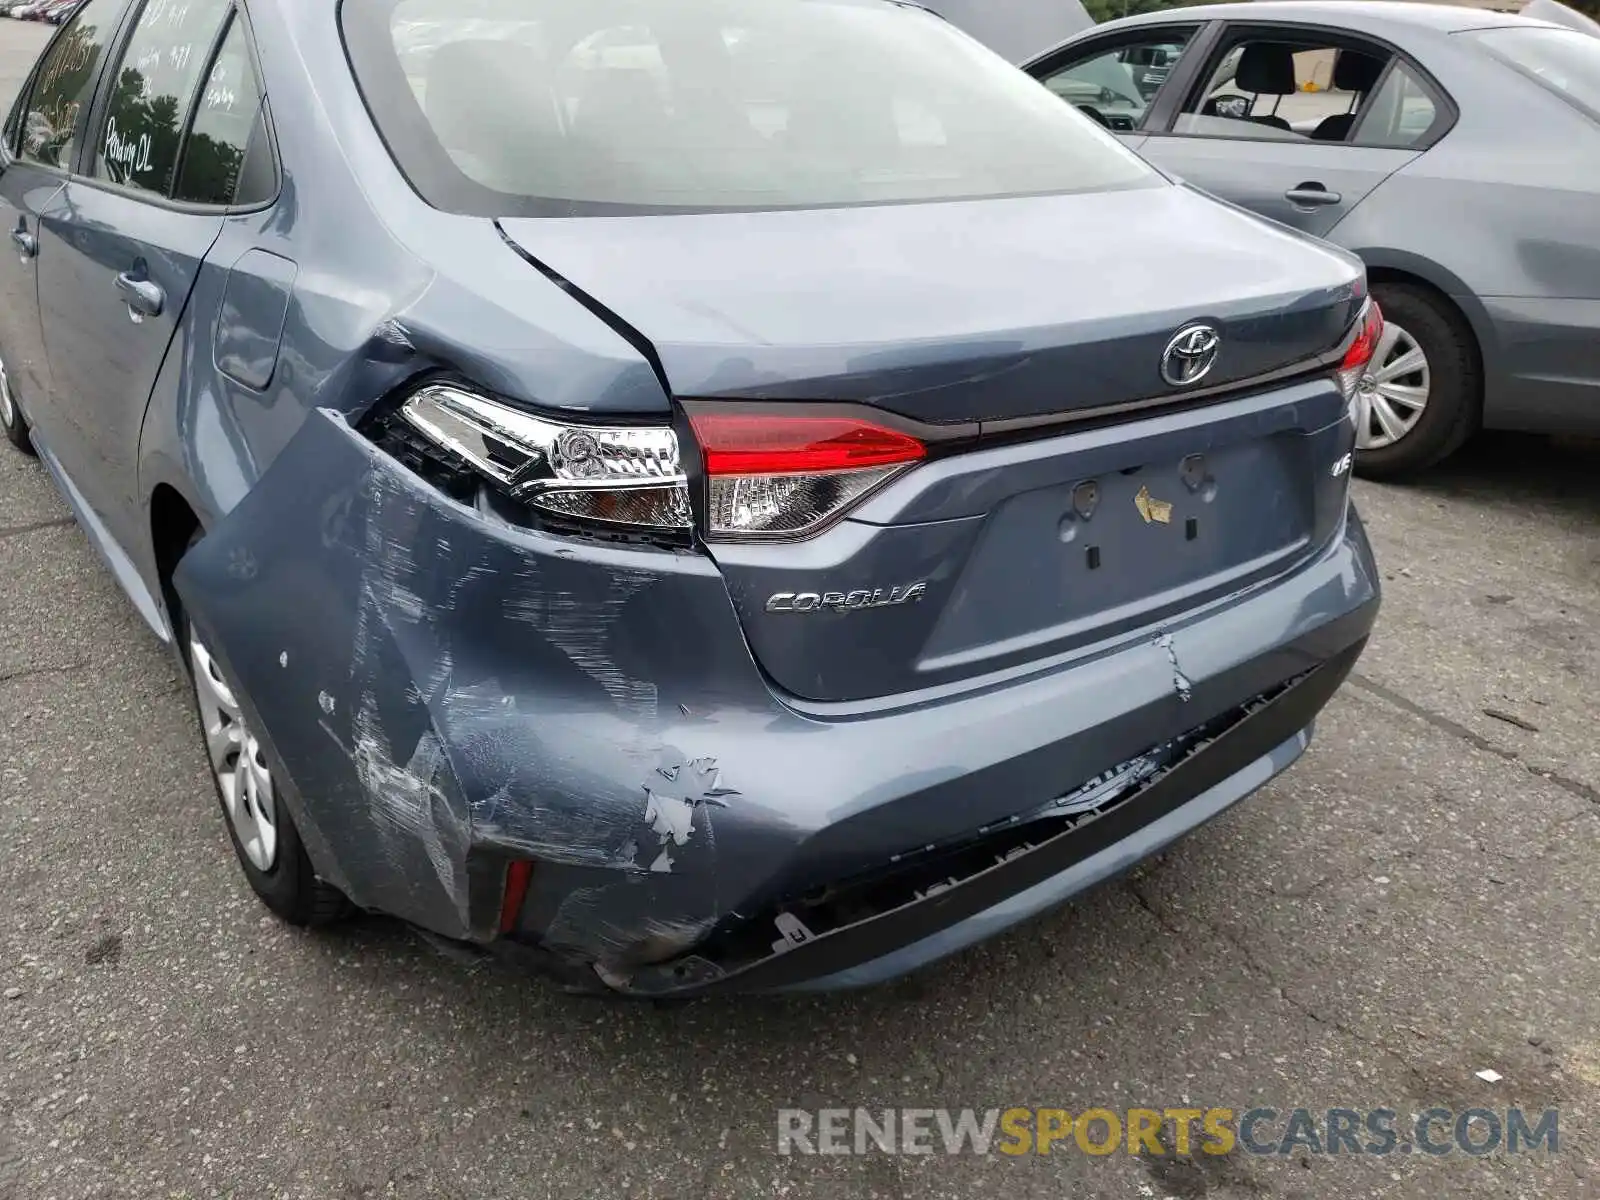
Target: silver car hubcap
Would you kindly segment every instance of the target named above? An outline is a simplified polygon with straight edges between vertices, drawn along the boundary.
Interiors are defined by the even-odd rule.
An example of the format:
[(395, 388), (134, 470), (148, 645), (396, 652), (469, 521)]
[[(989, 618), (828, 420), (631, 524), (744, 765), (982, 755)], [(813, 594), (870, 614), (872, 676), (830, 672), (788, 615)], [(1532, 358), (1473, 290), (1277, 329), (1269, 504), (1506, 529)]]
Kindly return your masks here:
[(271, 871), (276, 859), (279, 837), (273, 781), (258, 740), (248, 729), (239, 705), (208, 650), (196, 635), (191, 634), (190, 649), (195, 687), (207, 748), (226, 814), (247, 859), (261, 872)]
[(1411, 432), (1423, 415), (1429, 400), (1431, 377), (1428, 361), (1415, 339), (1399, 326), (1389, 321), (1375, 351), (1369, 371), (1359, 382), (1358, 389), (1362, 404), (1362, 418), (1357, 433), (1357, 449), (1374, 450), (1392, 446)]
[(18, 415), (17, 410), (3, 363), (0, 363), (0, 426), (9, 429), (15, 426)]

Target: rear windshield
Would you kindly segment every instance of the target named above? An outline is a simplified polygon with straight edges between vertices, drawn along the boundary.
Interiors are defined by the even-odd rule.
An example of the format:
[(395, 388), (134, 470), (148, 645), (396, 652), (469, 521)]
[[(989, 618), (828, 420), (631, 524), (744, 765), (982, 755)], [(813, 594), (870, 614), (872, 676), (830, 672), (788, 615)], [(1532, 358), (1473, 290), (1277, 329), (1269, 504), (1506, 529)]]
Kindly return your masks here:
[(1600, 38), (1573, 30), (1529, 26), (1481, 30), (1470, 34), (1489, 52), (1523, 73), (1529, 75), (1591, 116), (1600, 119)]
[(817, 207), (1110, 190), (1164, 184), (1148, 165), (1030, 78), (926, 10), (881, 0), (342, 0), (341, 19), (350, 59), (371, 114), (402, 171), (430, 205), (489, 216), (584, 215)]

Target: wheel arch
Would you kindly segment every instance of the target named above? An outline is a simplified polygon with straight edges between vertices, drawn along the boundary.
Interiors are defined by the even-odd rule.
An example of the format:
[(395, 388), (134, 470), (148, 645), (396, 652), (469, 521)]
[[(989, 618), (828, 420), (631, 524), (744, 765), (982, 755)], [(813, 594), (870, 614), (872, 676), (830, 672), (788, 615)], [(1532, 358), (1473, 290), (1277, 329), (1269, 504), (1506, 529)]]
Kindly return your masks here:
[(1476, 305), (1475, 298), (1470, 304), (1463, 304), (1461, 297), (1446, 290), (1431, 279), (1403, 267), (1369, 264), (1368, 269), (1369, 284), (1375, 286), (1385, 284), (1410, 286), (1426, 293), (1444, 309), (1459, 319), (1466, 330), (1472, 335), (1470, 348), (1475, 356), (1481, 379), (1485, 367), (1484, 338), (1470, 311)]
[(180, 489), (171, 483), (163, 481), (156, 484), (150, 493), (147, 504), (149, 529), (148, 534), (158, 596), (176, 645), (178, 632), (173, 620), (182, 607), (173, 580), (178, 564), (187, 550), (196, 532), (204, 528), (204, 523), (197, 509)]
[(1471, 288), (1455, 273), (1435, 260), (1407, 251), (1385, 246), (1346, 246), (1366, 263), (1370, 283), (1408, 284), (1425, 290), (1463, 321), (1472, 336), (1473, 346), (1484, 387), (1484, 406), (1496, 390), (1500, 356), (1495, 326), (1486, 308)]

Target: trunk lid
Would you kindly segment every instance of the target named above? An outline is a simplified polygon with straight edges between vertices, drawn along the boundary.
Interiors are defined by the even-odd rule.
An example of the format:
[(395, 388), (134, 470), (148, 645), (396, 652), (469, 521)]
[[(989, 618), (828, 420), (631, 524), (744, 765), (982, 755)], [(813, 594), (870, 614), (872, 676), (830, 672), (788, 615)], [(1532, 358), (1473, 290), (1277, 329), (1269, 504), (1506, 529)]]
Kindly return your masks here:
[(1344, 253), (1180, 187), (1166, 185), (1104, 193), (965, 202), (677, 216), (505, 219), (501, 229), (527, 255), (583, 292), (650, 343), (676, 396), (864, 402), (933, 424), (1019, 419), (1117, 404), (1179, 391), (1163, 382), (1160, 369), (1167, 342), (1184, 323), (1202, 320), (1218, 329), (1223, 347), (1206, 385), (1224, 385), (1304, 360), (1335, 345), (1359, 309), (1360, 265)]
[[(1331, 352), (1355, 320), (1365, 295), (1359, 264), (1344, 254), (1175, 186), (1108, 194), (834, 210), (658, 217), (502, 221), (509, 239), (647, 344), (678, 398), (870, 404), (926, 424), (961, 426), (969, 441), (901, 475), (826, 531), (797, 543), (712, 545), (755, 657), (778, 687), (804, 702), (862, 702), (1038, 666), (1144, 631), (1154, 636), (1199, 609), (1287, 571), (1333, 537), (1343, 515), (1348, 478), (1337, 466), (1354, 445), (1345, 400), (1329, 369), (1274, 386), (1227, 387)], [(1204, 386), (1221, 388), (1220, 398), (1168, 408), (1188, 390), (1164, 382), (1160, 365), (1176, 331), (1197, 320), (1215, 327), (1222, 346)], [(1149, 400), (1158, 405), (1114, 421), (1052, 427), (1075, 411)]]

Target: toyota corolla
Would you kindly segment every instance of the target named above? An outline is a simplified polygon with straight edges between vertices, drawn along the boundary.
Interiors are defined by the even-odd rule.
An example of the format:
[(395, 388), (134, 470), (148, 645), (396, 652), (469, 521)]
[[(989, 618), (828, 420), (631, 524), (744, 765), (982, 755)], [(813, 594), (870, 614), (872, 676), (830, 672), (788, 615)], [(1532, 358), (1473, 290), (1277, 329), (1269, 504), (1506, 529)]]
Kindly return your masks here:
[(0, 419), (14, 444), (35, 449), (133, 603), (192, 679), (202, 739), (243, 876), (272, 911), (306, 925), (364, 908), (549, 969), (571, 984), (649, 996), (872, 983), (939, 958), (1110, 877), (1232, 805), (1291, 765), (1364, 644), (1378, 608), (1378, 576), (1348, 493), (1360, 378), (1382, 328), (1356, 259), (1169, 181), (1043, 87), (924, 8), (880, 0), (88, 0), (42, 55), (3, 131), (0, 212), (13, 250), (0, 265)]

